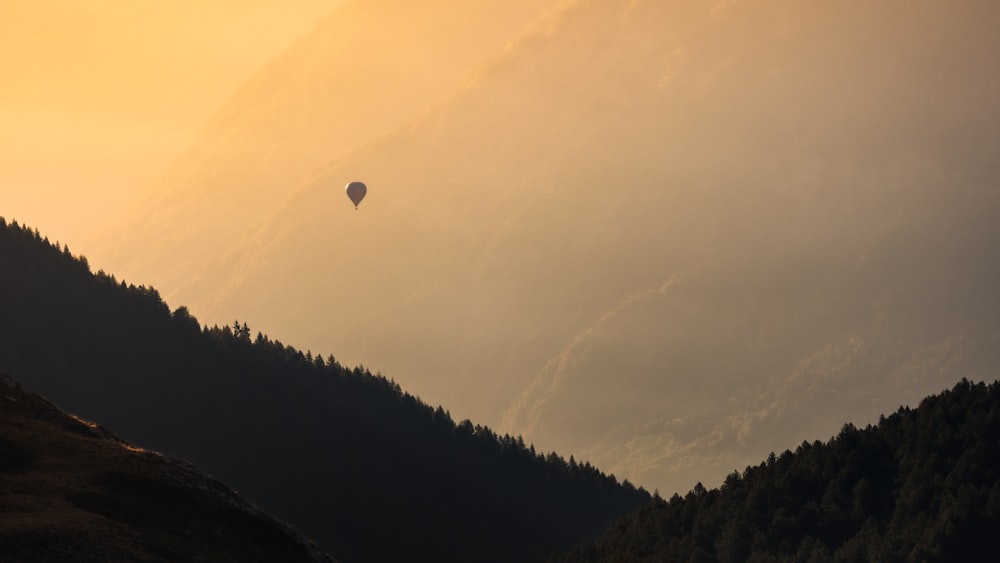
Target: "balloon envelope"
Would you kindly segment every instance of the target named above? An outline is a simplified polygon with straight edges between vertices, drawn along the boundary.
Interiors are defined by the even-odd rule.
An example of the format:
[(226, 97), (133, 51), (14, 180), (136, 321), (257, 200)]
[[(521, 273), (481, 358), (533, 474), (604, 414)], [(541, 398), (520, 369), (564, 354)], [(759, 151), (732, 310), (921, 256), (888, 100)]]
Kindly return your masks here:
[(365, 196), (367, 192), (367, 188), (364, 183), (357, 181), (352, 181), (346, 187), (346, 192), (351, 201), (353, 202), (356, 208)]

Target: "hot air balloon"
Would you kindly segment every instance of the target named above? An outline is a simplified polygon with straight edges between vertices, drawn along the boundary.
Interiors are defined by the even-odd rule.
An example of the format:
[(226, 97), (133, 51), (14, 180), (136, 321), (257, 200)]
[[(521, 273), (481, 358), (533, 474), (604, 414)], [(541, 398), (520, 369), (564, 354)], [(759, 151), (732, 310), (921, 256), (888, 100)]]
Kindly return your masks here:
[(346, 192), (348, 197), (354, 204), (356, 209), (367, 193), (367, 188), (365, 184), (359, 181), (353, 181), (346, 185)]

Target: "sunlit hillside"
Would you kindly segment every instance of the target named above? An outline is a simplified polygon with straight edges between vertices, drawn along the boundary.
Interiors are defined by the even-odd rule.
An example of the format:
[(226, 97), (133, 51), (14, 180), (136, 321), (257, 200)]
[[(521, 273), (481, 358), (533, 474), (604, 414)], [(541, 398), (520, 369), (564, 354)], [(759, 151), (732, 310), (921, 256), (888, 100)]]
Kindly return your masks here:
[[(199, 179), (176, 189), (185, 220), (119, 251), (145, 263), (143, 276), (204, 320), (246, 319), (281, 337), (385, 372), (426, 400), (597, 463), (650, 488), (686, 491), (697, 481), (714, 486), (731, 470), (812, 437), (832, 435), (846, 419), (861, 423), (965, 377), (994, 371), (1000, 363), (1000, 304), (995, 297), (1000, 265), (1000, 105), (1000, 7), (990, 1), (690, 2), (583, 0), (564, 3), (496, 53), (445, 99), (443, 90), (423, 99), (443, 99), (421, 118), (346, 155), (349, 144), (328, 140), (330, 87), (343, 77), (318, 64), (300, 80), (254, 80), (219, 115), (245, 111), (240, 128), (265, 134), (275, 115), (296, 115), (311, 155), (325, 151), (331, 162), (311, 173), (300, 165), (267, 169), (199, 168)], [(299, 188), (248, 238), (239, 237), (279, 200), (244, 179), (288, 170), (283, 186)], [(356, 178), (368, 183), (369, 195), (356, 212), (342, 192)], [(261, 77), (310, 63), (293, 49)], [(293, 100), (294, 113), (246, 110), (274, 100)], [(204, 225), (244, 219), (223, 240)], [(401, 110), (360, 136), (375, 137), (407, 112)], [(222, 256), (213, 263), (186, 258), (195, 248)], [(392, 106), (411, 102), (409, 89), (400, 88)], [(263, 152), (245, 162), (269, 162)]]

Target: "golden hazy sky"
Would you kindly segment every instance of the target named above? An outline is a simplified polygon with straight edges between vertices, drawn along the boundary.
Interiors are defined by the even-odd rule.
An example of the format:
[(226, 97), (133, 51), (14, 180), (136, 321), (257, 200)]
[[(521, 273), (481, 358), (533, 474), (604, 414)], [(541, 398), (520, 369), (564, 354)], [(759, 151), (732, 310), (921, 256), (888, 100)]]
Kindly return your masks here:
[(131, 193), (149, 185), (189, 143), (202, 124), (240, 83), (311, 28), (317, 20), (333, 10), (342, 0), (51, 0), (4, 0), (0, 8), (0, 197), (0, 215), (40, 228), (49, 236), (77, 246), (101, 218), (121, 208)]

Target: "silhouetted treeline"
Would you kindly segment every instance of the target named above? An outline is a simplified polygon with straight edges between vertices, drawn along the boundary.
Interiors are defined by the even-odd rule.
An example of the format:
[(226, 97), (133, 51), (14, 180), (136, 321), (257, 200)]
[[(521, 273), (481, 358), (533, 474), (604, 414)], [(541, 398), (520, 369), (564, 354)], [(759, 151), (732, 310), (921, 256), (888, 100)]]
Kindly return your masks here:
[(97, 421), (136, 444), (191, 460), (273, 513), (303, 530), (342, 561), (532, 561), (596, 537), (611, 521), (649, 502), (647, 493), (589, 466), (554, 454), (542, 455), (518, 439), (466, 421), (456, 424), (445, 410), (428, 406), (385, 377), (279, 343), (236, 321), (232, 326), (204, 328), (182, 306), (172, 312), (154, 289), (126, 284), (102, 272), (92, 273), (86, 260), (43, 238), (38, 232), (0, 219), (0, 368), (73, 413)]
[(927, 561), (996, 561), (996, 533), (1000, 528), (1000, 383), (974, 384), (964, 379), (951, 390), (925, 399), (916, 409), (905, 408), (861, 430), (849, 424), (829, 443), (804, 443), (793, 453), (771, 454), (763, 464), (730, 475), (719, 489), (708, 491), (700, 485), (683, 497), (675, 495), (669, 500), (659, 499), (612, 526), (597, 542), (553, 559), (558, 562), (635, 562), (688, 561), (696, 562), (795, 561), (802, 562), (847, 561), (916, 562)]

